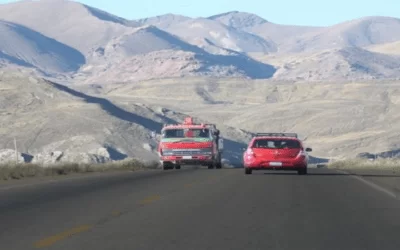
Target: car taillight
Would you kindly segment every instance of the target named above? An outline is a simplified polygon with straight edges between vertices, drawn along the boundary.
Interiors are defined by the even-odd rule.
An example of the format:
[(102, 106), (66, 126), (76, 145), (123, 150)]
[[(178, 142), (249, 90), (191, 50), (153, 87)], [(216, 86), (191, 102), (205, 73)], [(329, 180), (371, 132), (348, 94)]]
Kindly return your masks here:
[(297, 157), (304, 156), (306, 156), (306, 152), (304, 150), (300, 150), (300, 151)]
[(254, 157), (255, 155), (254, 151), (250, 148), (247, 150), (247, 154)]

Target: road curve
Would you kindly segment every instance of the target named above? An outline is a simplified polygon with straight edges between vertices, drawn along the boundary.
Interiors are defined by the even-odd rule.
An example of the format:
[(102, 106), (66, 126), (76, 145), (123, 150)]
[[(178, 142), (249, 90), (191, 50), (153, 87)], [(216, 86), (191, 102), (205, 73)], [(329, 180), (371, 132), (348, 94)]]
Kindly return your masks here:
[(90, 178), (65, 180), (52, 183), (0, 190), (0, 249), (20, 250), (33, 249), (97, 250), (114, 249), (160, 249), (164, 250), (245, 249), (322, 249), (361, 250), (374, 249), (400, 249), (400, 201), (379, 191), (348, 175), (325, 169), (311, 169), (308, 176), (300, 176), (295, 173), (259, 172), (246, 176), (243, 169), (228, 169), (214, 170), (189, 168), (180, 170), (137, 172)]

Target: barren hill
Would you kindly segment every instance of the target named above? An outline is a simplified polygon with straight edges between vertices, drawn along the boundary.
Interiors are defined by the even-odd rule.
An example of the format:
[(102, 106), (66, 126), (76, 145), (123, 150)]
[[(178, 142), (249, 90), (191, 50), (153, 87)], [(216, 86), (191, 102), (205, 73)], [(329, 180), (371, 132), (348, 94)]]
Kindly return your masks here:
[(207, 50), (209, 46), (216, 46), (222, 48), (239, 52), (261, 52), (266, 53), (276, 51), (275, 44), (272, 42), (257, 36), (257, 35), (238, 30), (232, 27), (227, 26), (220, 22), (205, 18), (194, 18), (196, 19), (182, 17), (170, 18), (166, 18), (170, 16), (164, 18), (143, 20), (142, 23), (148, 23), (156, 26), (170, 33), (178, 36), (184, 40), (190, 43), (204, 48)]
[[(16, 138), (18, 151), (22, 153), (26, 161), (49, 162), (63, 161), (100, 162), (123, 159), (127, 157), (133, 157), (144, 160), (157, 160), (156, 141), (150, 138), (151, 131), (159, 132), (163, 124), (182, 122), (187, 115), (178, 111), (170, 110), (161, 105), (144, 102), (130, 98), (129, 103), (121, 99), (116, 100), (110, 99), (106, 96), (99, 96), (91, 94), (85, 94), (71, 86), (67, 87), (63, 85), (42, 80), (19, 71), (0, 71), (0, 150), (10, 150), (14, 149), (13, 139)], [(228, 161), (237, 163), (241, 154), (242, 142), (250, 134), (238, 131), (234, 128), (225, 125), (219, 124), (226, 140), (227, 153), (223, 156)]]
[(36, 31), (46, 36), (54, 39), (78, 50), (85, 55), (91, 51), (94, 47), (103, 45), (115, 36), (122, 34), (130, 28), (125, 25), (125, 20), (115, 16), (87, 6), (77, 2), (65, 0), (42, 0), (40, 1), (23, 1), (0, 5), (0, 15), (2, 19), (19, 24)]
[(318, 27), (313, 27), (293, 25), (283, 25), (270, 22), (261, 17), (251, 13), (246, 12), (234, 11), (218, 14), (208, 18), (222, 23), (227, 26), (238, 30), (256, 35), (274, 43), (279, 51), (280, 44), (289, 39), (293, 37), (297, 37), (304, 34), (314, 31), (322, 30), (324, 28)]
[(135, 101), (164, 106), (169, 109), (188, 114), (222, 125), (237, 128), (236, 136), (247, 142), (246, 135), (243, 131), (260, 132), (282, 131), (291, 132), (297, 132), (307, 145), (314, 149), (311, 155), (322, 158), (355, 157), (358, 153), (367, 152), (377, 153), (387, 151), (397, 150), (400, 146), (399, 142), (400, 138), (399, 130), (400, 122), (400, 82), (396, 81), (340, 83), (334, 81), (329, 83), (320, 82), (310, 83), (277, 82), (270, 80), (252, 80), (236, 78), (215, 79), (194, 77), (196, 78), (172, 79), (145, 81), (135, 85), (119, 84), (107, 87), (104, 91), (111, 100), (129, 102)]
[[(65, 155), (65, 160), (85, 160), (106, 161), (112, 159), (119, 159), (129, 156), (135, 156), (141, 158), (155, 157), (149, 150), (149, 131), (156, 129), (163, 121), (159, 119), (160, 123), (138, 115), (143, 107), (135, 107), (135, 113), (127, 112), (105, 100), (88, 96), (59, 85), (48, 82), (16, 72), (11, 73), (2, 71), (0, 75), (0, 114), (0, 149), (13, 149), (13, 137), (17, 139), (19, 151), (32, 156), (39, 156), (40, 160), (51, 159), (51, 155), (61, 152)], [(151, 117), (151, 112), (146, 114)]]
[(368, 50), (374, 52), (386, 54), (391, 55), (400, 55), (400, 40), (398, 41), (376, 45), (372, 45), (365, 48)]
[(0, 41), (0, 60), (4, 63), (17, 64), (15, 65), (37, 68), (46, 74), (59, 73), (69, 73), (78, 70), (81, 65), (85, 64), (85, 59), (83, 55), (74, 49), (23, 26), (0, 20), (0, 31), (2, 38)]
[(293, 54), (283, 57), (260, 57), (254, 56), (260, 60), (270, 64), (275, 65), (279, 68), (274, 75), (274, 79), (286, 80), (315, 81), (319, 81), (323, 80), (328, 81), (356, 80), (365, 79), (400, 79), (400, 57), (396, 55), (389, 55), (373, 52), (357, 47), (346, 47), (339, 49), (333, 49), (312, 53)]
[[(287, 79), (304, 79), (312, 72), (311, 80), (327, 80), (338, 79), (342, 80), (380, 78), (397, 78), (396, 58), (367, 53), (363, 48), (375, 52), (372, 47), (395, 42), (400, 40), (400, 22), (398, 18), (375, 16), (346, 21), (329, 27), (310, 27), (277, 24), (251, 13), (233, 11), (212, 16), (195, 18), (180, 15), (168, 14), (136, 20), (127, 20), (102, 10), (76, 2), (67, 0), (44, 0), (42, 1), (24, 1), (0, 5), (0, 15), (5, 22), (13, 23), (37, 33), (37, 36), (19, 37), (20, 43), (39, 48), (48, 47), (48, 42), (39, 36), (44, 36), (59, 43), (54, 55), (39, 53), (35, 54), (31, 48), (28, 53), (26, 46), (14, 47), (8, 56), (19, 55), (13, 60), (3, 60), (3, 64), (16, 63), (34, 67), (48, 74), (50, 70), (49, 56), (59, 58), (52, 67), (58, 70), (71, 69), (76, 73), (72, 80), (88, 83), (109, 83), (118, 81), (115, 76), (121, 75), (123, 80), (135, 80), (192, 76), (198, 75), (218, 77), (230, 76), (235, 77)], [(85, 57), (86, 63), (82, 63), (77, 54), (68, 52), (67, 48), (77, 50)], [(34, 65), (30, 59), (18, 61), (23, 56), (36, 59)], [(360, 62), (362, 69), (353, 68)], [(291, 65), (298, 63), (302, 61), (301, 65)], [(0, 44), (2, 50), (5, 45)], [(61, 50), (62, 45), (66, 50)]]
[(80, 79), (88, 83), (103, 82), (117, 82), (137, 81), (152, 78), (176, 77), (202, 75), (223, 76), (249, 76), (253, 78), (265, 78), (272, 77), (275, 70), (272, 66), (256, 61), (244, 55), (217, 55), (211, 54), (198, 47), (185, 42), (179, 38), (153, 26), (143, 26), (112, 40), (104, 47), (98, 48), (91, 58), (88, 64), (84, 66), (75, 79)]
[(330, 27), (326, 27), (320, 30), (309, 32), (297, 37), (290, 39), (281, 45), (281, 51), (290, 52), (296, 52), (315, 51), (329, 49), (348, 47), (364, 47), (369, 45), (386, 43), (400, 40), (400, 19), (389, 17), (374, 16), (372, 17), (365, 17), (344, 22)]

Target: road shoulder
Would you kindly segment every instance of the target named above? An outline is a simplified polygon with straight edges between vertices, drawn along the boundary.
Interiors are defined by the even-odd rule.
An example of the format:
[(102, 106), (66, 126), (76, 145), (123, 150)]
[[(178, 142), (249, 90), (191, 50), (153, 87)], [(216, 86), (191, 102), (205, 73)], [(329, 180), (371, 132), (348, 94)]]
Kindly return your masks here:
[(400, 170), (398, 169), (352, 169), (335, 169), (333, 170), (351, 175), (368, 186), (386, 193), (392, 197), (400, 200)]

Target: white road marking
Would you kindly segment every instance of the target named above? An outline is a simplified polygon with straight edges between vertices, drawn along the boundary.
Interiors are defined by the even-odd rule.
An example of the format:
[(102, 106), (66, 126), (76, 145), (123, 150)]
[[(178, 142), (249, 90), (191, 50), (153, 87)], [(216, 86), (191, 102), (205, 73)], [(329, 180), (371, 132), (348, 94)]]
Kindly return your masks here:
[(361, 177), (362, 176), (355, 175), (342, 170), (336, 170), (337, 172), (342, 173), (348, 175), (353, 178), (359, 181), (376, 190), (386, 194), (387, 195), (393, 198), (398, 199), (400, 198), (398, 194), (397, 193), (383, 187), (373, 182)]

